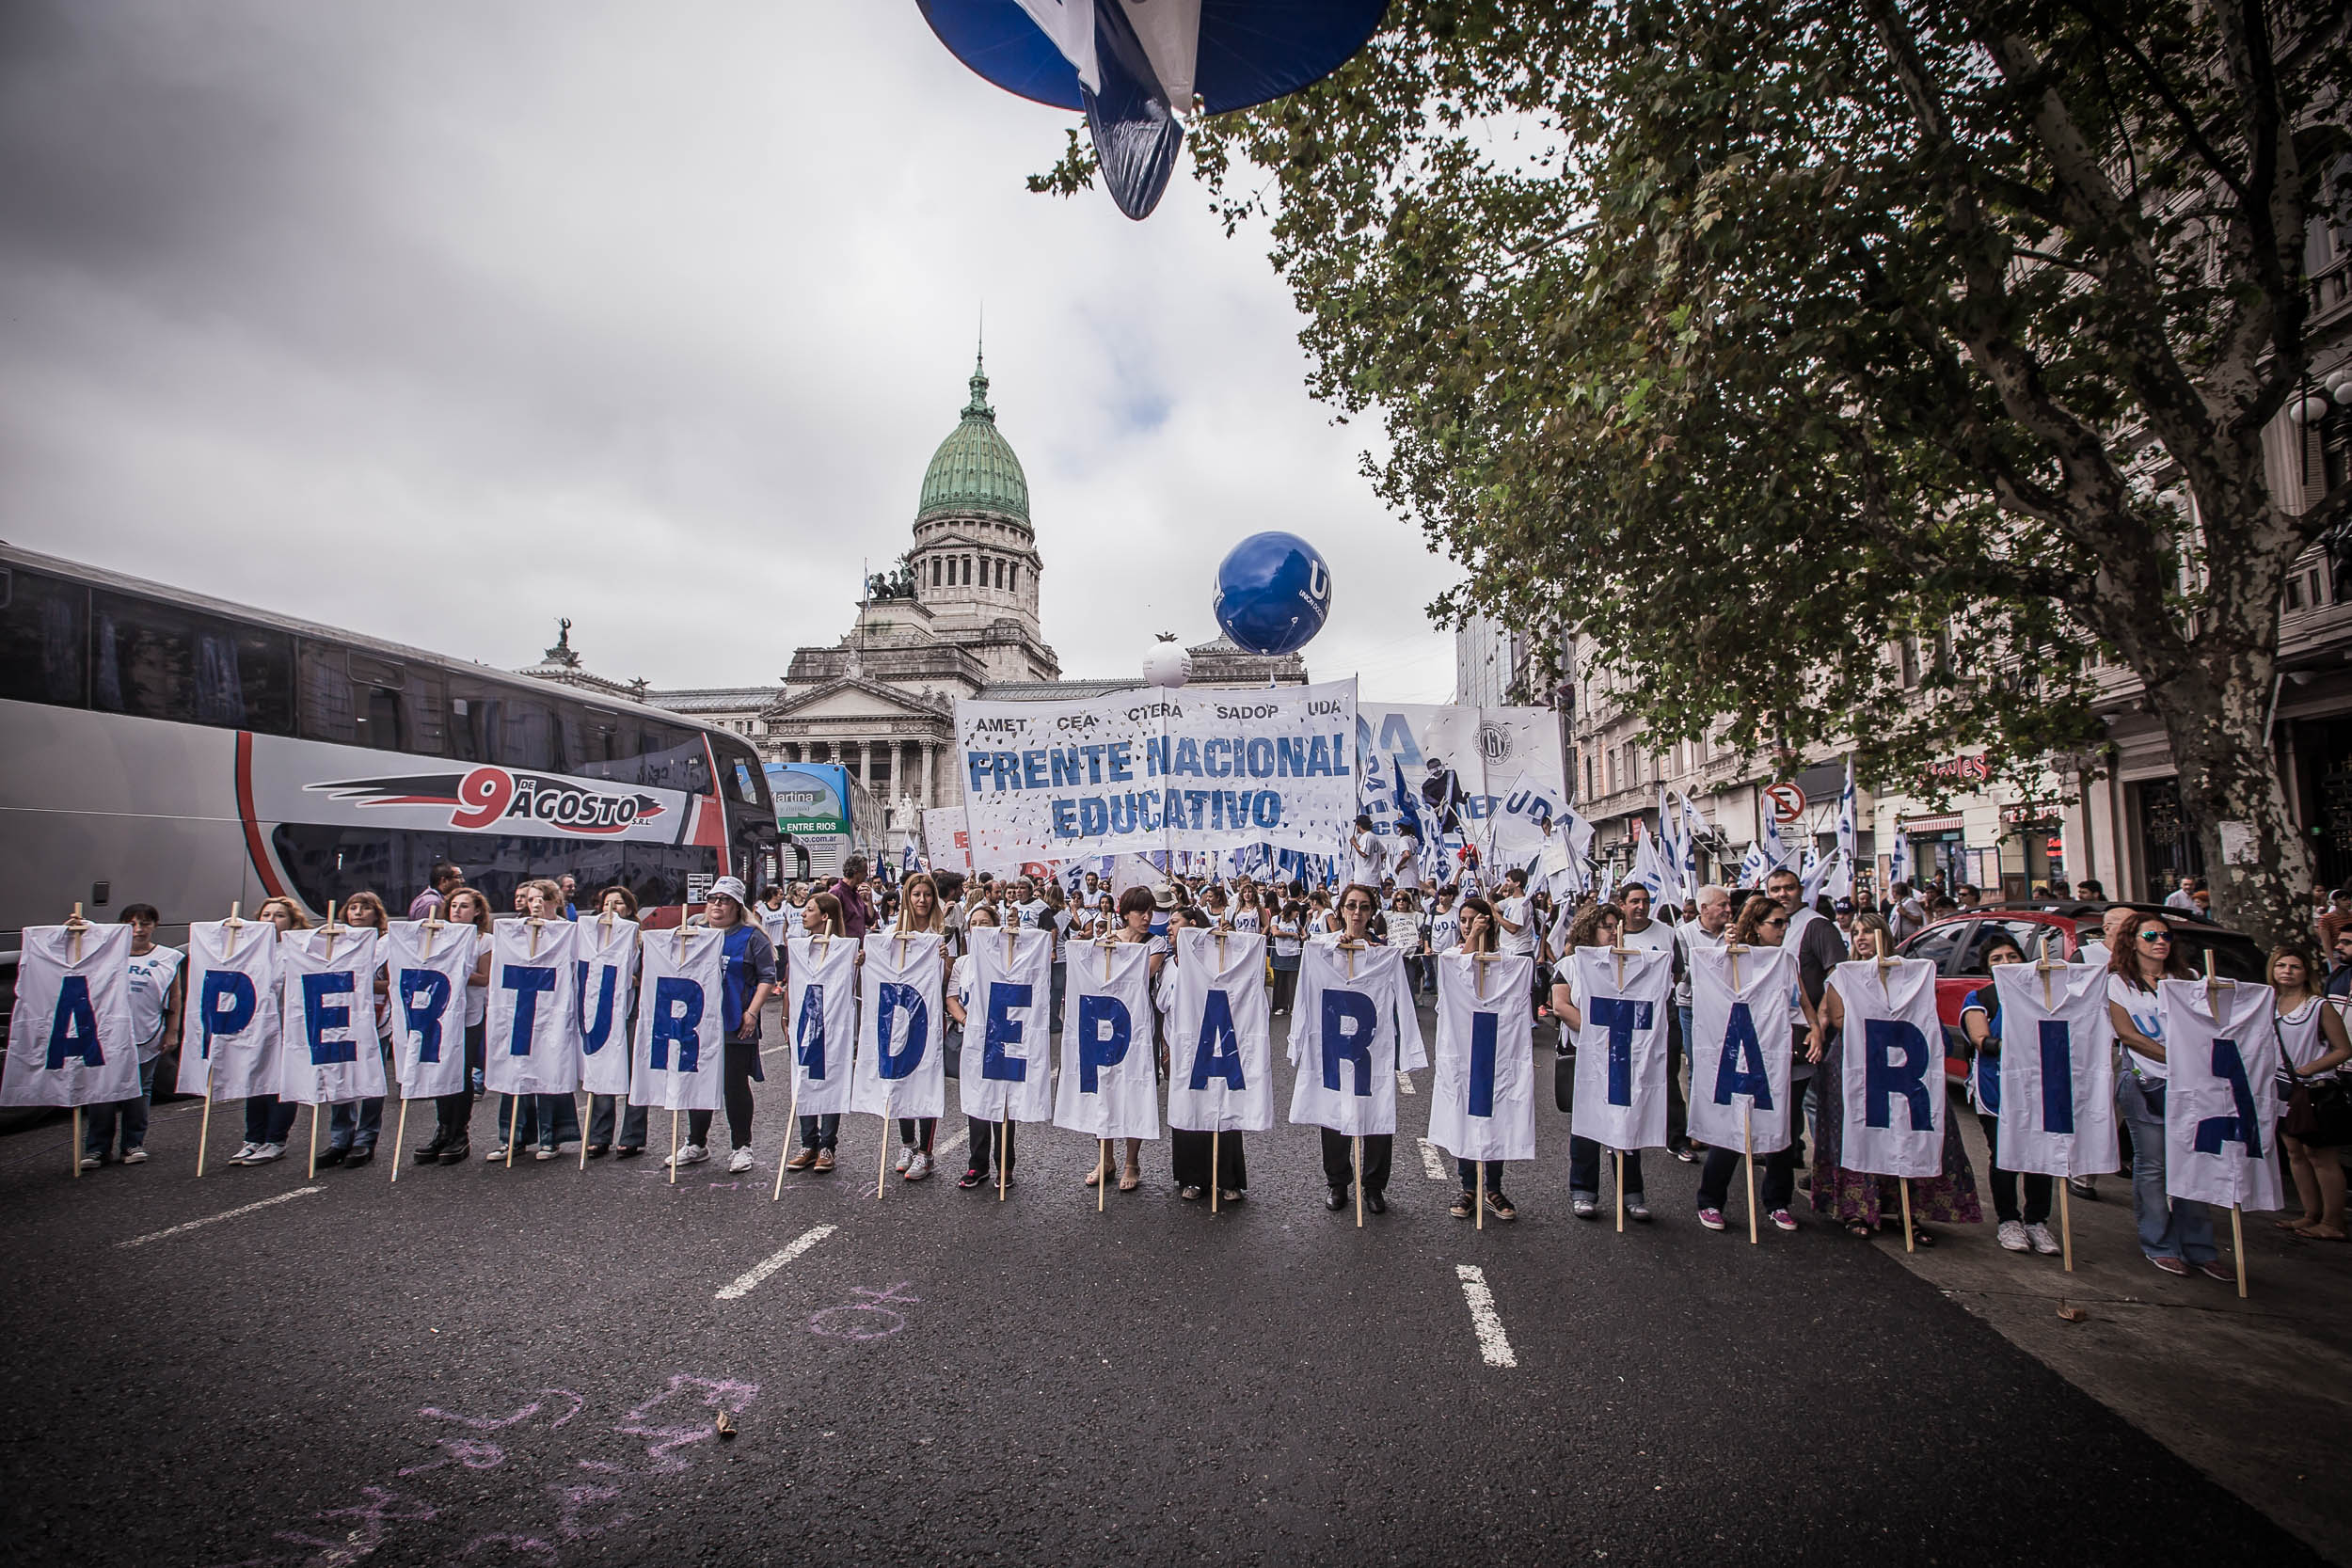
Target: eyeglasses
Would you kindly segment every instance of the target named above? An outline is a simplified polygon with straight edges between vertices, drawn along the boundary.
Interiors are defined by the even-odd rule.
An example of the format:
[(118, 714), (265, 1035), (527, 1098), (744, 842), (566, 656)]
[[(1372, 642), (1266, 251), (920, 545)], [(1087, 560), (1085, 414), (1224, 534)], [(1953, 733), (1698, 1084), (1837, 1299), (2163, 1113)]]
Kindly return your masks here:
[(2143, 930), (2136, 934), (2140, 942), (2169, 942), (2172, 939), (2171, 932), (2161, 930)]
[(1759, 922), (1759, 926), (1773, 927), (1785, 927), (1788, 924), (1786, 916), (1772, 916)]

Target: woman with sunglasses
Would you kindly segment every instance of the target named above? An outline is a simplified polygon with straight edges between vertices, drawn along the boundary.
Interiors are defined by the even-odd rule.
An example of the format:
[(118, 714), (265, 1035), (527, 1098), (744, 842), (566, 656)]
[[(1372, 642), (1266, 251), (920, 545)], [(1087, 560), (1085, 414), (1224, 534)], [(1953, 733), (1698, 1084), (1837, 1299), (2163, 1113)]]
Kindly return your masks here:
[(2118, 1106), (2130, 1131), (2134, 1207), (2141, 1248), (2153, 1266), (2171, 1275), (2187, 1275), (2194, 1268), (2217, 1280), (2234, 1280), (2234, 1272), (2219, 1262), (2209, 1212), (2202, 1202), (2171, 1199), (2167, 1191), (2165, 1110), (2168, 1073), (2157, 983), (2166, 978), (2195, 978), (2167, 921), (2144, 914), (2128, 927), (2128, 939), (2109, 955), (2108, 1007), (2119, 1043), (2125, 1048), (2124, 1069), (2118, 1081)]
[[(1817, 1115), (1812, 1196), (1815, 1211), (1829, 1213), (1856, 1237), (1867, 1237), (1883, 1227), (1900, 1227), (1901, 1179), (1849, 1169), (1837, 1164), (1842, 1150), (1842, 1061), (1844, 1006), (1833, 981), (1826, 987), (1806, 1053), (1799, 1058), (1799, 1069), (1812, 1066)], [(1982, 1211), (1956, 1119), (1946, 1117), (1941, 1176), (1909, 1180), (1915, 1244), (1931, 1248), (1937, 1237), (1921, 1221), (1981, 1224)], [(1893, 939), (1885, 921), (1876, 916), (1856, 916), (1851, 936), (1851, 959), (1863, 962), (1892, 954)]]
[[(1785, 1111), (1791, 1135), (1781, 1148), (1764, 1154), (1762, 1180), (1756, 1199), (1771, 1223), (1782, 1232), (1799, 1228), (1791, 1210), (1806, 1082), (1816, 1070), (1802, 1047), (1806, 1029), (1801, 978), (1793, 985), (1783, 1024), (1792, 1056), (1790, 1091)], [(1743, 947), (1778, 947), (1784, 944), (1791, 916), (1781, 900), (1755, 894), (1743, 902), (1737, 920), (1726, 926), (1722, 942)], [(1742, 1156), (1740, 1149), (1718, 1147), (1707, 1150), (1696, 1197), (1698, 1217), (1703, 1227), (1720, 1232), (1727, 1227), (1724, 1210)], [(1766, 1045), (1764, 1019), (1758, 1018), (1759, 1046)], [(1857, 927), (1867, 920), (1877, 924), (1876, 916), (1857, 918)]]

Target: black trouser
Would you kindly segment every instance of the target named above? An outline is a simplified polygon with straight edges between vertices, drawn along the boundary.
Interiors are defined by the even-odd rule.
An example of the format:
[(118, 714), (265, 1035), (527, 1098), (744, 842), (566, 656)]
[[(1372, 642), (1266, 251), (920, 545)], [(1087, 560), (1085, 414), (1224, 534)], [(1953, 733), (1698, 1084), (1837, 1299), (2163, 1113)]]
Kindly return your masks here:
[[(723, 1099), (732, 1148), (751, 1147), (754, 1102), (751, 1088), (752, 1074), (759, 1060), (759, 1045), (755, 1039), (748, 1042), (725, 1041), (723, 1059)], [(689, 1111), (689, 1142), (705, 1148), (714, 1114), (706, 1110)]]
[(1238, 1131), (1220, 1133), (1170, 1129), (1171, 1175), (1179, 1186), (1204, 1188), (1212, 1184), (1211, 1168), (1213, 1147), (1216, 1168), (1214, 1184), (1228, 1191), (1243, 1191), (1248, 1185), (1242, 1133)]
[[(1580, 1194), (1597, 1197), (1601, 1191), (1600, 1179), (1603, 1147), (1590, 1138), (1571, 1135), (1569, 1184), (1571, 1196)], [(1645, 1190), (1639, 1150), (1624, 1152), (1622, 1177), (1625, 1195), (1629, 1197), (1642, 1196)]]
[(836, 1148), (841, 1117), (838, 1112), (818, 1115), (803, 1115), (798, 1117), (800, 1148), (810, 1150), (831, 1150)]
[(927, 1154), (931, 1153), (937, 1120), (936, 1117), (916, 1118), (901, 1117), (897, 1119), (900, 1143)]
[(1291, 968), (1275, 967), (1272, 972), (1273, 976), (1270, 1002), (1270, 1012), (1288, 1012), (1295, 999), (1299, 971), (1295, 962)]
[[(1323, 1168), (1329, 1187), (1335, 1191), (1346, 1191), (1355, 1179), (1352, 1162), (1353, 1136), (1326, 1128), (1321, 1130)], [(1393, 1134), (1362, 1134), (1363, 1155), (1362, 1183), (1365, 1196), (1384, 1195), (1391, 1172)]]
[(1678, 1011), (1671, 1006), (1666, 1009), (1668, 1025), (1666, 1147), (1671, 1150), (1681, 1148), (1687, 1141), (1687, 1107), (1682, 1077), (1687, 1047), (1681, 1036)]
[(436, 1098), (436, 1142), (444, 1147), (467, 1140), (473, 1098), (470, 1088), (465, 1088)]
[(626, 1097), (592, 1095), (590, 1121), (587, 1141), (591, 1146), (607, 1147), (612, 1144), (616, 1113), (620, 1121), (619, 1143), (623, 1148), (643, 1148), (646, 1144), (648, 1106), (631, 1104), (621, 1110), (621, 1101)]
[(1998, 1222), (2021, 1221), (2027, 1226), (2044, 1223), (2051, 1210), (2054, 1178), (2044, 1173), (2023, 1173), (2025, 1206), (2021, 1215), (2018, 1200), (2019, 1174), (2001, 1167), (1997, 1163), (1998, 1140), (1998, 1117), (1979, 1111), (1978, 1118), (1988, 1146), (1989, 1183)]
[(968, 1164), (970, 1169), (984, 1176), (991, 1172), (993, 1148), (1001, 1129), (1004, 1169), (1009, 1177), (1013, 1167), (1015, 1143), (1014, 1123), (1009, 1119), (1002, 1124), (977, 1117), (967, 1117), (970, 1157)]
[[(1465, 1194), (1472, 1194), (1477, 1184), (1479, 1161), (1457, 1158), (1457, 1166), (1461, 1188)], [(1484, 1162), (1486, 1168), (1486, 1190), (1489, 1196), (1501, 1196), (1502, 1192), (1501, 1181), (1504, 1162), (1492, 1160)]]

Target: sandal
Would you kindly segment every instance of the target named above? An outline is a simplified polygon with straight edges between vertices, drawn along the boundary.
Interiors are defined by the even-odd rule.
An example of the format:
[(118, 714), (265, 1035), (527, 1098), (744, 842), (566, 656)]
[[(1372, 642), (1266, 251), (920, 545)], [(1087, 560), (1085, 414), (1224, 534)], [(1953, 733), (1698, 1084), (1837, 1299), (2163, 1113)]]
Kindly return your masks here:
[(1864, 1221), (1856, 1220), (1846, 1223), (1845, 1228), (1849, 1234), (1861, 1239), (1870, 1239), (1875, 1233), (1874, 1228)]
[(1139, 1173), (1122, 1174), (1119, 1180), (1118, 1190), (1122, 1193), (1131, 1193), (1138, 1190), (1141, 1184)]
[(1103, 1168), (1099, 1164), (1096, 1168), (1090, 1171), (1084, 1180), (1085, 1186), (1091, 1188), (1097, 1186), (1102, 1180), (1104, 1174)]
[(1475, 1199), (1471, 1194), (1464, 1193), (1455, 1198), (1449, 1208), (1450, 1216), (1456, 1218), (1471, 1218), (1475, 1212)]
[(1932, 1248), (1935, 1243), (1935, 1233), (1915, 1223), (1912, 1228), (1912, 1240), (1916, 1248)]
[(1489, 1216), (1500, 1221), (1510, 1222), (1516, 1219), (1516, 1210), (1505, 1195), (1494, 1191), (1486, 1196), (1486, 1211)]

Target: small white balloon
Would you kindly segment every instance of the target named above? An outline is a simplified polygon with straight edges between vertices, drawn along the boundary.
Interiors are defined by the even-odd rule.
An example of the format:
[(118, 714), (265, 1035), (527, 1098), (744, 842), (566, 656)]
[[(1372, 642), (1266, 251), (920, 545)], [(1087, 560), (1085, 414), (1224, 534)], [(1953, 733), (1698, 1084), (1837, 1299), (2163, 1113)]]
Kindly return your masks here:
[(1152, 686), (1164, 689), (1176, 689), (1186, 685), (1192, 671), (1191, 656), (1187, 650), (1178, 645), (1170, 643), (1158, 646), (1145, 657), (1142, 671), (1144, 678)]

